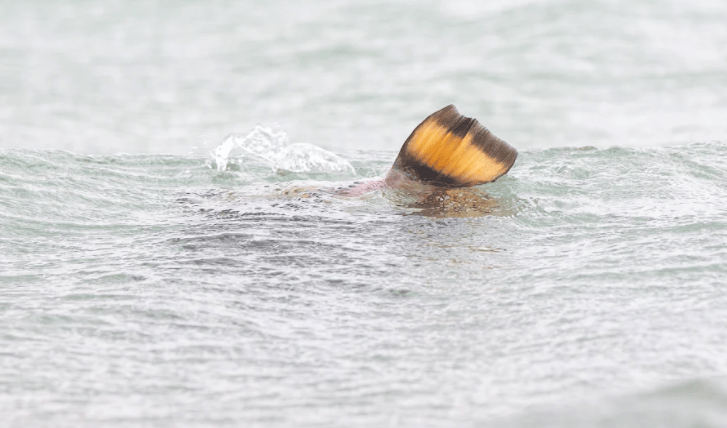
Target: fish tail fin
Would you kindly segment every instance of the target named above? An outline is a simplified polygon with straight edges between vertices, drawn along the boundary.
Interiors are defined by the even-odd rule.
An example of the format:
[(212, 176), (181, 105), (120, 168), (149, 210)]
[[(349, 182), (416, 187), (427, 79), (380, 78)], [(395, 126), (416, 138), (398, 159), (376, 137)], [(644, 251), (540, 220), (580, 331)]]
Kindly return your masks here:
[(411, 179), (434, 184), (455, 187), (472, 186), (493, 181), (508, 172), (516, 160), (517, 152), (514, 148), (494, 135), (475, 119), (462, 116), (452, 104), (429, 116), (415, 128), (402, 147), (393, 167)]

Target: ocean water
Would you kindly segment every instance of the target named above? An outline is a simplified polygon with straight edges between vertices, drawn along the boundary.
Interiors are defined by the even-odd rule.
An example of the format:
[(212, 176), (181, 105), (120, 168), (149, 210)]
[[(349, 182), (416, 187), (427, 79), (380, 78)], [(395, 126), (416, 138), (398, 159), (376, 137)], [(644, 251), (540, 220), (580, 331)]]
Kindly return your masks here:
[[(0, 426), (409, 427), (724, 427), (727, 423), (727, 64), (727, 5), (717, 1), (400, 1), (394, 2), (70, 1), (37, 1), (0, 3)], [(409, 133), (425, 116), (451, 102), (521, 151), (512, 171), (497, 181), (453, 194), (450, 200), (388, 188), (349, 198), (338, 191), (385, 174)]]

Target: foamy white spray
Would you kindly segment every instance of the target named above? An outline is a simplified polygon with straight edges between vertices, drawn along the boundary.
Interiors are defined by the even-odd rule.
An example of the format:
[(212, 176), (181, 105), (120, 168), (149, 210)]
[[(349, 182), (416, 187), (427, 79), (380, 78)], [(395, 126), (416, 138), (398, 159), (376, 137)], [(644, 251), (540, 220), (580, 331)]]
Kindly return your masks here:
[(228, 163), (237, 162), (232, 156), (234, 150), (238, 149), (241, 158), (248, 157), (256, 159), (276, 170), (285, 170), (295, 172), (346, 172), (355, 173), (355, 169), (348, 161), (333, 153), (314, 145), (306, 143), (298, 143), (288, 144), (287, 132), (258, 125), (246, 135), (236, 134), (231, 134), (227, 136), (223, 143), (210, 152), (218, 171), (222, 172), (227, 170)]

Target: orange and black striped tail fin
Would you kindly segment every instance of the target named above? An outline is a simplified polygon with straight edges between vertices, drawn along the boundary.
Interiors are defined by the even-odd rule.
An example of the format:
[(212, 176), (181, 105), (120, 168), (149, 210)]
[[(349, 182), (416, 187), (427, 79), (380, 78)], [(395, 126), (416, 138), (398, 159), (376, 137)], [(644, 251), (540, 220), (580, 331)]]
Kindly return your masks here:
[(471, 186), (494, 181), (509, 171), (517, 158), (517, 151), (507, 143), (495, 136), (475, 119), (462, 116), (452, 104), (431, 115), (415, 128), (404, 144), (394, 164), (393, 168), (404, 173), (411, 179), (439, 185), (455, 187)]

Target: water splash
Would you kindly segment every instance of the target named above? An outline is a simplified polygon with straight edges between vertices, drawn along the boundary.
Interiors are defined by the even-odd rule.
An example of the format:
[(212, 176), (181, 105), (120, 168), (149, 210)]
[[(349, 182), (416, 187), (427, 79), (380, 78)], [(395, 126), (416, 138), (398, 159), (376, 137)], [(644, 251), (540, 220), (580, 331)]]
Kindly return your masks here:
[(228, 164), (236, 162), (232, 155), (235, 150), (240, 152), (241, 157), (249, 157), (261, 162), (275, 170), (285, 170), (295, 172), (321, 172), (325, 173), (340, 172), (346, 172), (355, 173), (353, 166), (343, 158), (333, 153), (311, 144), (305, 143), (288, 144), (287, 134), (283, 131), (257, 125), (248, 135), (231, 134), (217, 147), (210, 152), (218, 171), (223, 172), (227, 170)]

